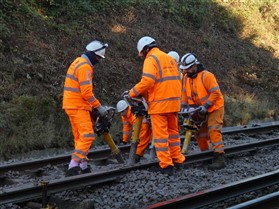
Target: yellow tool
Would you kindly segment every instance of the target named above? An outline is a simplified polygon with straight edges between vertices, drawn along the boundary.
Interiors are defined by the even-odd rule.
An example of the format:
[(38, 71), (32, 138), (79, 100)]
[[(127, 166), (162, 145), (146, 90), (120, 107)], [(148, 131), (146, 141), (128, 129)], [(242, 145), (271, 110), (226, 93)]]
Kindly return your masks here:
[(131, 143), (129, 157), (128, 164), (131, 165), (135, 164), (135, 160), (136, 154), (137, 146), (139, 142), (139, 136), (141, 128), (142, 120), (143, 120), (143, 116), (138, 116), (137, 115), (136, 120), (134, 127), (133, 133), (131, 139)]
[(199, 130), (203, 123), (207, 119), (207, 115), (202, 115), (197, 112), (201, 109), (199, 108), (190, 108), (186, 111), (180, 112), (178, 113), (184, 117), (183, 124), (184, 129), (185, 127), (185, 135), (183, 145), (181, 151), (181, 153), (186, 154), (188, 153), (189, 144), (191, 140), (192, 136), (195, 132)]
[(188, 150), (189, 144), (193, 134), (196, 130), (196, 128), (190, 118), (185, 118), (183, 123), (183, 127), (187, 130), (185, 130), (185, 135), (183, 145), (181, 151), (182, 154), (187, 154), (188, 152)]
[(104, 132), (102, 135), (102, 136), (104, 140), (109, 146), (112, 152), (112, 155), (117, 159), (118, 163), (124, 163), (124, 161), (121, 154), (119, 149), (116, 145), (110, 134), (108, 132)]
[(132, 165), (135, 164), (135, 161), (137, 146), (139, 142), (139, 138), (141, 127), (142, 121), (144, 117), (147, 117), (147, 103), (143, 97), (135, 98), (129, 98), (124, 96), (124, 100), (131, 106), (131, 110), (134, 115), (136, 115), (136, 120), (131, 140), (131, 144), (129, 156), (128, 165)]
[(109, 133), (109, 130), (111, 126), (111, 123), (115, 113), (115, 108), (105, 106), (106, 109), (108, 113), (106, 116), (102, 117), (100, 115), (98, 111), (94, 109), (94, 111), (92, 114), (92, 119), (94, 122), (94, 131), (98, 136), (102, 136), (104, 140), (109, 146), (112, 152), (112, 156), (115, 157), (119, 164), (120, 163), (124, 163), (124, 160), (121, 154), (119, 149), (116, 145), (114, 141)]

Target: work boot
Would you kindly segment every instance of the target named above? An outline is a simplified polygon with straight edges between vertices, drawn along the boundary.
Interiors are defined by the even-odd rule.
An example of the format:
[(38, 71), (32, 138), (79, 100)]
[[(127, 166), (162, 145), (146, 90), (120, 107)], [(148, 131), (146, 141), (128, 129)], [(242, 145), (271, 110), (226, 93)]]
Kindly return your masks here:
[(67, 170), (66, 173), (66, 177), (72, 176), (79, 175), (81, 170), (79, 166), (74, 166), (76, 167), (73, 167)]
[(174, 163), (174, 168), (179, 169), (183, 169), (183, 165), (184, 167), (183, 163)]
[(141, 159), (141, 156), (137, 155), (135, 157), (135, 163), (139, 163)]
[(201, 163), (203, 167), (209, 167), (207, 166), (212, 164), (212, 159), (207, 159), (209, 160), (203, 160)]
[(91, 173), (91, 168), (88, 164), (87, 168), (81, 170), (81, 174)]
[(226, 167), (224, 156), (224, 153), (222, 153), (214, 152), (214, 155), (212, 160), (212, 164), (211, 164), (207, 167), (211, 170), (216, 170)]
[(162, 168), (159, 166), (155, 166), (153, 167), (152, 167), (148, 170), (151, 172), (159, 172), (163, 174), (165, 174), (169, 176), (172, 176), (173, 174), (173, 166), (167, 166), (166, 168)]

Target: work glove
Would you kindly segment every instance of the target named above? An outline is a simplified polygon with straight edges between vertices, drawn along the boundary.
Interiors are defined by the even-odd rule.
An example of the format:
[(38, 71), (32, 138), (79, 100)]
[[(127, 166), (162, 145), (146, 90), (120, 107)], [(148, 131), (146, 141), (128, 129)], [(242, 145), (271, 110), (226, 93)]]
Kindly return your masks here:
[(187, 106), (189, 107), (182, 107), (180, 111), (182, 113), (186, 113), (191, 112), (196, 108), (191, 107)]
[(130, 98), (129, 94), (129, 90), (127, 90), (123, 92), (121, 96), (124, 98), (126, 97), (128, 100)]
[(105, 107), (101, 105), (96, 109), (99, 111), (99, 112), (101, 116), (102, 117), (106, 116), (108, 113)]
[(200, 111), (199, 109), (199, 111), (201, 114), (205, 114), (207, 112), (207, 108), (206, 107), (202, 105), (203, 106), (199, 106)]
[(187, 108), (183, 108), (183, 106), (180, 110), (181, 113), (183, 113), (187, 112)]

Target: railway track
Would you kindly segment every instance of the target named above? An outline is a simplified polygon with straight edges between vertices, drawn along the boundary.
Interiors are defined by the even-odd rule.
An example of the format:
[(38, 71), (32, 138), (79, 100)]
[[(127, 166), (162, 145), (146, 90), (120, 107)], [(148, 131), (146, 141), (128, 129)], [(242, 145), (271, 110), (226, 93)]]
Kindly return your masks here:
[[(95, 185), (116, 181), (120, 177), (134, 170), (145, 170), (158, 163), (156, 162), (150, 162), (133, 166), (119, 165), (119, 168), (111, 169), (110, 171), (98, 172), (77, 176), (54, 180), (46, 182), (42, 181), (34, 185), (34, 184), (25, 185), (20, 187), (6, 189), (1, 187), (0, 191), (0, 205), (11, 203), (18, 203), (36, 199), (42, 199), (43, 196), (49, 196), (56, 193), (85, 187)], [(225, 150), (227, 157), (247, 152), (255, 152), (259, 149), (275, 146), (278, 146), (279, 140), (278, 136), (274, 138), (248, 144), (228, 147)], [(69, 158), (69, 155), (65, 155), (54, 158), (44, 159), (41, 164), (39, 159), (31, 162), (19, 163), (8, 165), (2, 165), (0, 168), (0, 172), (3, 173), (12, 170), (25, 170), (26, 168), (30, 168), (34, 169), (47, 165), (51, 162), (56, 164), (68, 162)], [(246, 132), (252, 133), (278, 129), (278, 123), (273, 122), (271, 126), (267, 125), (263, 125), (247, 127), (227, 128), (222, 131), (225, 134), (241, 133)], [(209, 151), (187, 156), (187, 161), (184, 166), (186, 166), (192, 163), (201, 162), (212, 158), (212, 152)], [(95, 160), (99, 160), (104, 159), (111, 155), (109, 149), (89, 153), (93, 155)], [(120, 147), (121, 151), (124, 153), (129, 151), (129, 145)], [(278, 174), (274, 174), (278, 177)]]
[[(33, 169), (37, 169), (50, 164), (53, 165), (67, 163), (71, 157), (71, 155), (69, 154), (65, 154), (63, 155), (59, 155), (54, 157), (50, 157), (42, 159), (33, 160), (26, 162), (21, 162), (17, 163), (0, 165), (0, 175), (8, 171), (14, 170), (23, 171), (21, 170)], [(241, 133), (253, 133), (253, 134), (274, 130), (278, 130), (279, 128), (279, 121), (274, 121), (276, 122), (271, 122), (259, 124), (255, 124), (248, 126), (226, 127), (222, 129), (222, 134), (227, 135), (229, 135)], [(108, 148), (105, 149), (97, 150), (89, 152), (88, 157), (89, 159), (93, 159), (93, 161), (98, 161), (107, 159), (112, 156), (111, 155), (111, 150)], [(127, 153), (129, 152), (130, 146), (129, 145), (125, 145), (123, 146), (119, 146), (121, 153)]]
[[(125, 166), (125, 165), (120, 168), (109, 171), (103, 172), (92, 173), (76, 176), (55, 180), (48, 182), (42, 182), (38, 185), (26, 185), (18, 188), (10, 189), (2, 189), (0, 192), (0, 205), (2, 204), (24, 202), (29, 200), (36, 199), (42, 197), (43, 187), (44, 184), (48, 195), (67, 190), (77, 189), (91, 185), (91, 186), (107, 182), (115, 181), (119, 177), (133, 170), (138, 170), (147, 169), (157, 164), (157, 162), (151, 162), (133, 166)], [(249, 144), (227, 147), (225, 150), (227, 156), (230, 156), (245, 152), (252, 152), (256, 151), (261, 148), (279, 145), (279, 137), (271, 139), (262, 141)], [(207, 151), (200, 153), (187, 156), (187, 160), (185, 166), (189, 164), (204, 161), (210, 159), (212, 155), (212, 151)], [(275, 176), (279, 177), (277, 172)], [(276, 179), (279, 181), (279, 178)]]
[[(261, 175), (229, 184), (224, 185), (214, 188), (193, 193), (180, 197), (148, 206), (146, 209), (174, 209), (172, 208), (181, 209), (193, 209), (202, 208), (207, 206), (211, 204), (227, 200), (244, 194), (275, 185), (279, 185), (279, 170), (271, 172)], [(251, 208), (257, 206), (257, 209), (262, 205), (267, 208), (278, 206), (279, 200), (279, 192), (274, 192), (274, 193), (258, 199), (231, 207), (231, 209), (242, 208)], [(266, 205), (269, 204), (269, 207)]]

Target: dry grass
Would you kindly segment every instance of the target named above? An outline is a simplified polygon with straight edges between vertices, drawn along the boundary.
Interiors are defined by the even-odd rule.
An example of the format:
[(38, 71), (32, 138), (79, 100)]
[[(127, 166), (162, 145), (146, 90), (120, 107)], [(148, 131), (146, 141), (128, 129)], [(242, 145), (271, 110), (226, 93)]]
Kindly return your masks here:
[[(100, 99), (103, 104), (115, 106), (123, 91), (129, 89), (140, 80), (142, 61), (137, 58), (136, 43), (141, 36), (148, 35), (155, 37), (161, 49), (165, 51), (176, 50), (181, 56), (187, 52), (194, 51), (207, 69), (215, 74), (225, 97), (225, 126), (250, 123), (249, 121), (275, 117), (279, 111), (278, 103), (279, 99), (278, 18), (278, 0), (239, 1), (217, 0), (212, 1), (202, 0), (187, 0), (187, 4), (183, 1), (169, 1), (153, 0), (148, 1), (126, 0), (112, 1), (108, 0), (96, 1), (92, 5), (87, 1), (65, 1), (62, 6), (60, 1), (18, 1), (4, 0), (1, 5), (0, 22), (0, 133), (1, 140), (0, 153), (8, 156), (16, 152), (23, 152), (33, 149), (42, 149), (55, 146), (59, 147), (72, 146), (72, 138), (71, 131), (67, 117), (61, 108), (61, 97), (65, 75), (67, 68), (74, 58), (83, 52), (85, 44), (95, 38), (102, 39), (110, 44), (104, 61), (95, 68), (94, 80), (96, 97)], [(120, 116), (116, 115), (115, 123), (111, 129), (111, 133), (114, 138), (122, 130)], [(98, 138), (94, 145), (103, 144), (102, 138)]]

